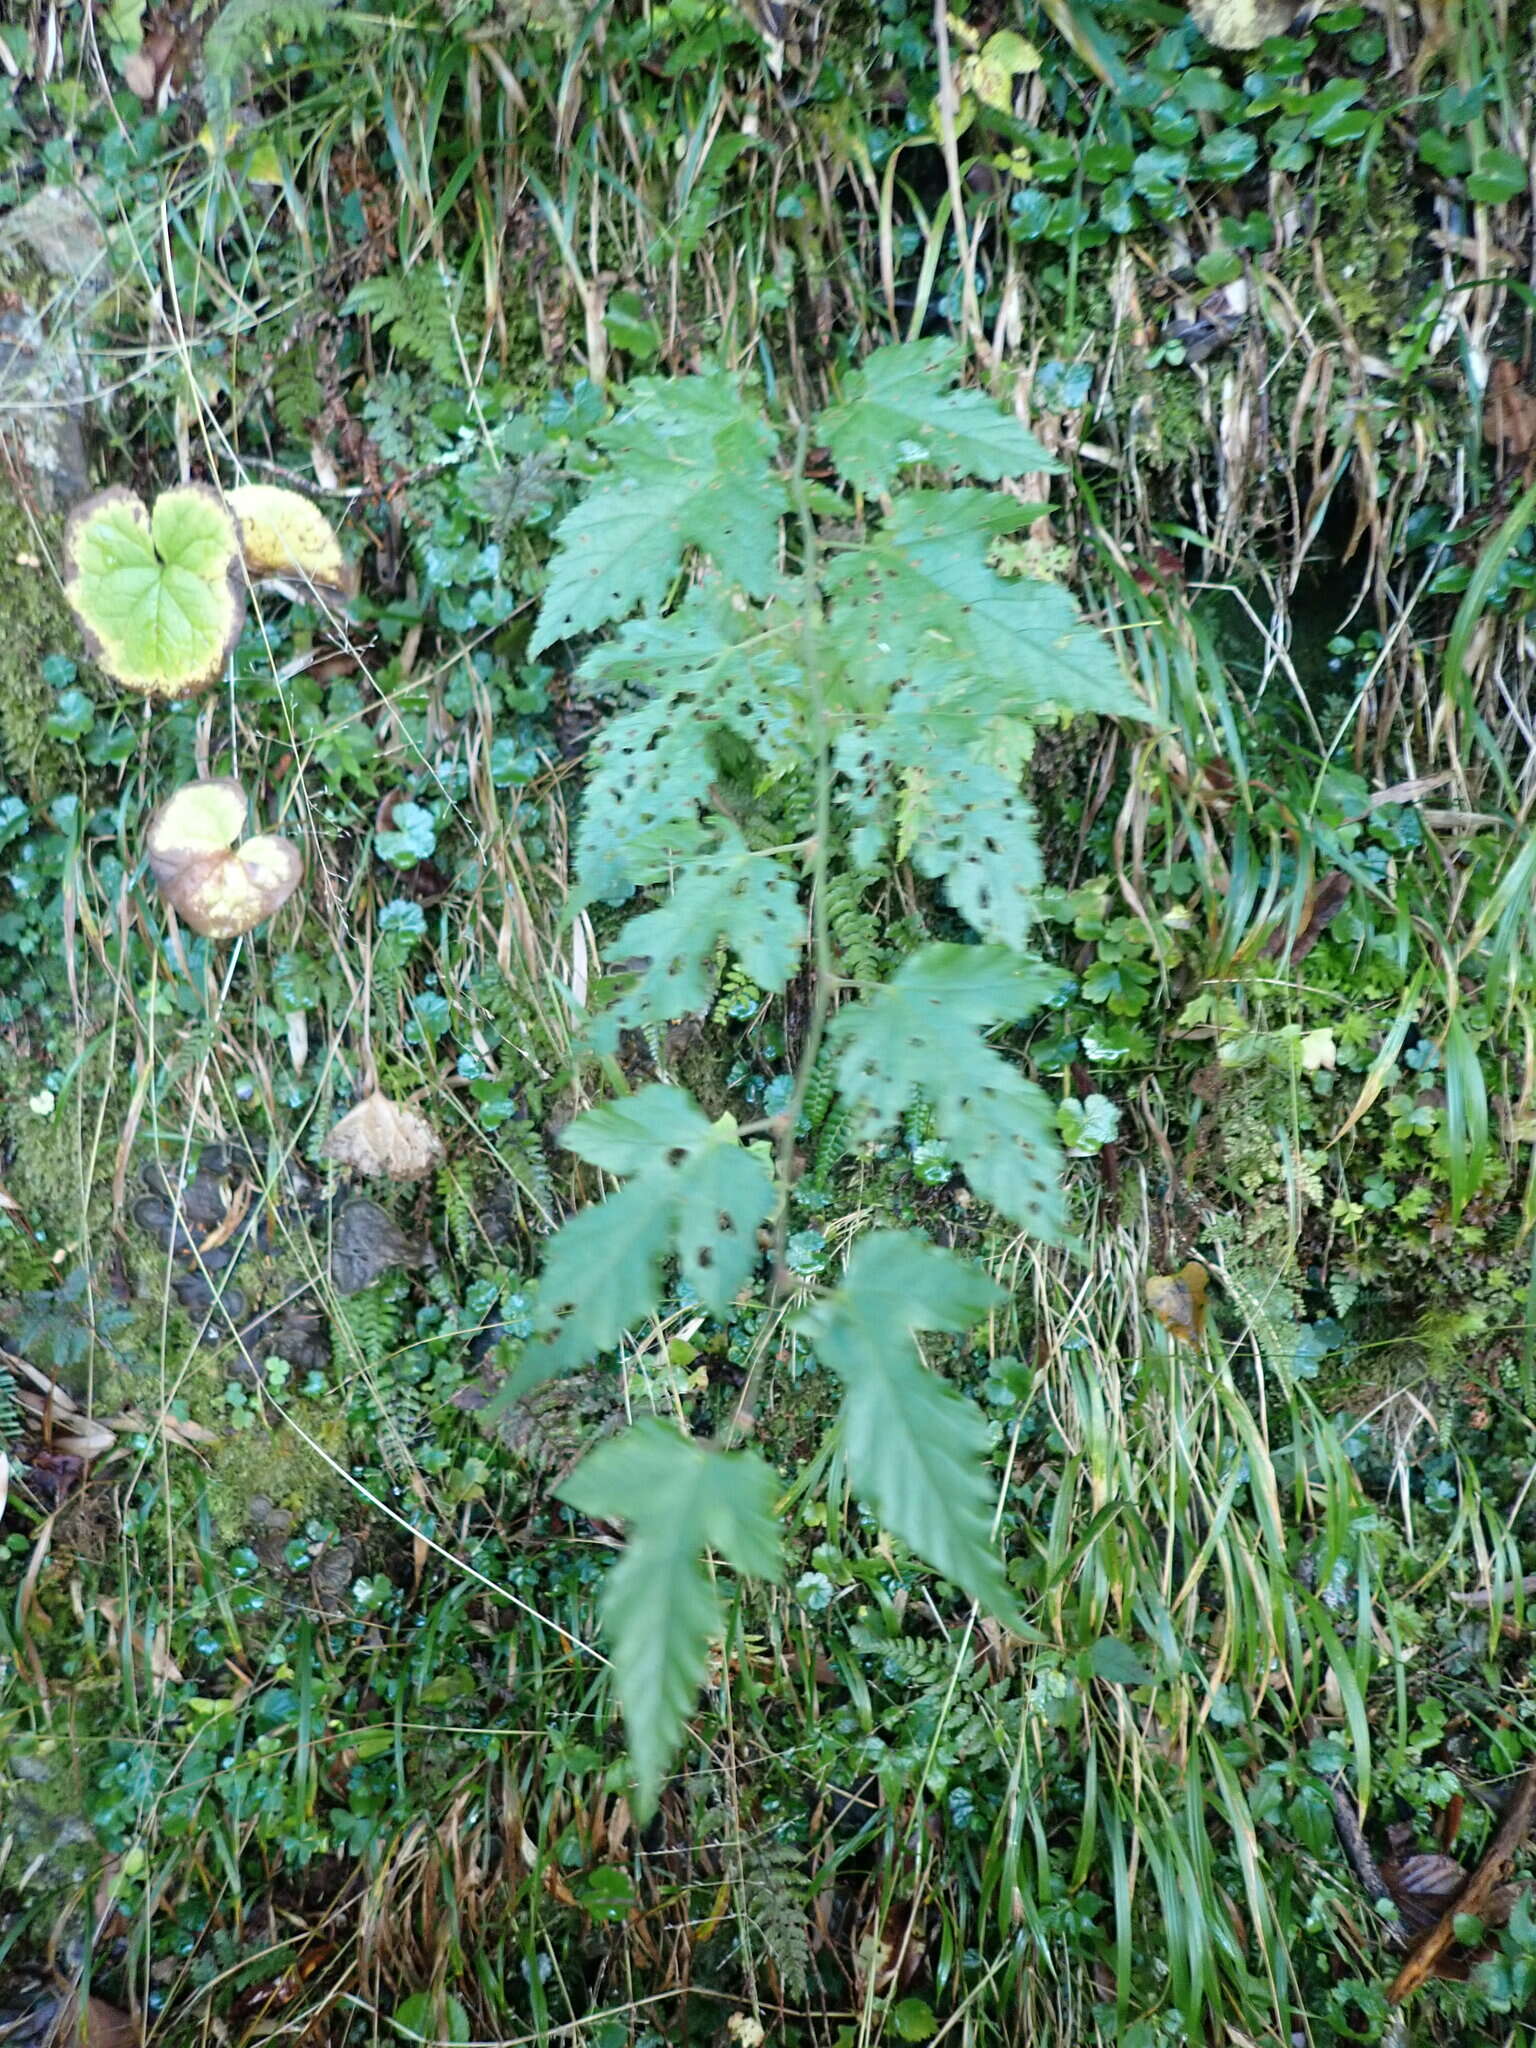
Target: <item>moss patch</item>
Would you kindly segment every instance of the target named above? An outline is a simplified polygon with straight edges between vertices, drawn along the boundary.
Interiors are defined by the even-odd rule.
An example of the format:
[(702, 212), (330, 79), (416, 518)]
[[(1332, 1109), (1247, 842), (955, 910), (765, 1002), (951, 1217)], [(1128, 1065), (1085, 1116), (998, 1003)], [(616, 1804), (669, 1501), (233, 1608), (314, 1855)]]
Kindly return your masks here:
[[(79, 634), (31, 522), (12, 496), (0, 489), (0, 560), (17, 568), (7, 579), (6, 601), (0, 609), (0, 765), (31, 802), (45, 802), (65, 787), (66, 746), (46, 731), (46, 719), (55, 707), (55, 691), (42, 677), (41, 664), (49, 654), (77, 651)], [(46, 531), (42, 545), (56, 558), (58, 532)]]

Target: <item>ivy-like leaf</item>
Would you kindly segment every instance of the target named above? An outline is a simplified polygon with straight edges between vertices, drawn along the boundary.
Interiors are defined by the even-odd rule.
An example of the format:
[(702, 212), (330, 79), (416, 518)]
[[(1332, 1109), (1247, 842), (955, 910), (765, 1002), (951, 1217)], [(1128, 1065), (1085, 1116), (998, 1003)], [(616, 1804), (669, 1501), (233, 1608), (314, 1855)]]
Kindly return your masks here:
[(968, 1332), (1002, 1299), (1001, 1291), (975, 1267), (909, 1233), (882, 1230), (857, 1244), (840, 1287), (806, 1311), (800, 1322), (822, 1362), (837, 1374), (844, 1388), (840, 1437), (853, 1490), (911, 1549), (1005, 1622), (1018, 1626), (1017, 1610), (991, 1533), (996, 1501), (984, 1473), (989, 1440), (986, 1422), (975, 1404), (925, 1364), (916, 1337), (919, 1330)]
[(750, 853), (737, 834), (723, 851), (682, 867), (666, 899), (655, 909), (633, 918), (622, 928), (613, 950), (620, 956), (640, 956), (650, 961), (640, 982), (602, 1018), (594, 1035), (599, 1046), (611, 1048), (621, 1028), (674, 1021), (706, 1007), (714, 992), (712, 964), (718, 943), (724, 941), (756, 985), (767, 992), (784, 988), (793, 973), (805, 926), (794, 883), (774, 857)]
[(901, 496), (871, 544), (833, 565), (828, 576), (836, 601), (829, 628), (852, 671), (892, 688), (940, 658), (968, 679), (972, 709), (982, 715), (1036, 716), (1044, 708), (1146, 719), (1146, 708), (1133, 694), (1107, 639), (1084, 623), (1071, 593), (1061, 584), (1027, 577), (1004, 579), (986, 561), (986, 541), (1031, 517), (1028, 510), (993, 492), (916, 490)]
[(939, 1140), (962, 1167), (976, 1192), (1008, 1218), (1048, 1242), (1063, 1237), (1066, 1225), (1061, 1156), (1051, 1101), (984, 1041), (983, 1031), (1001, 1021), (1020, 1021), (1055, 990), (1058, 979), (1049, 968), (1003, 947), (932, 944), (917, 950), (882, 989), (839, 1011), (830, 1028), (838, 1090), (853, 1110), (864, 1134), (875, 1138), (898, 1127), (903, 1114), (919, 1096), (931, 1105)]
[(901, 468), (923, 462), (994, 482), (1031, 471), (1054, 472), (1061, 466), (1005, 409), (981, 391), (953, 389), (963, 364), (960, 349), (946, 338), (935, 338), (877, 348), (847, 380), (847, 397), (820, 415), (817, 430), (842, 475), (866, 494), (888, 491)]
[(492, 1417), (545, 1380), (589, 1362), (655, 1310), (661, 1295), (660, 1263), (669, 1252), (675, 1254), (690, 1285), (712, 1315), (724, 1316), (759, 1257), (756, 1227), (775, 1211), (777, 1197), (771, 1166), (759, 1152), (742, 1148), (729, 1117), (712, 1125), (685, 1090), (655, 1083), (618, 1102), (601, 1105), (574, 1120), (564, 1134), (564, 1144), (594, 1166), (629, 1177), (621, 1191), (571, 1217), (550, 1241), (544, 1263), (535, 1333), (486, 1413)]
[(104, 491), (76, 506), (65, 533), (65, 594), (83, 629), (88, 651), (120, 683), (145, 695), (176, 698), (197, 694), (219, 678), (239, 636), (246, 611), (238, 529), (234, 517), (211, 489), (193, 484), (161, 493), (151, 514), (139, 498), (121, 487)]
[(738, 1571), (777, 1581), (782, 1573), (781, 1538), (774, 1512), (775, 1478), (767, 1464), (752, 1451), (725, 1454), (683, 1437), (653, 1417), (594, 1449), (559, 1489), (561, 1499), (588, 1517), (631, 1525), (625, 1553), (607, 1575), (600, 1602), (603, 1622), (625, 1719), (636, 1786), (635, 1817), (643, 1824), (654, 1813), (664, 1777), (705, 1677), (709, 1644), (722, 1632), (721, 1604), (702, 1556), (713, 1549)]
[(549, 584), (529, 651), (535, 655), (561, 640), (622, 618), (639, 607), (659, 608), (689, 548), (708, 554), (730, 580), (754, 596), (766, 596), (777, 570), (779, 521), (788, 504), (784, 488), (770, 470), (776, 439), (756, 410), (747, 408), (730, 376), (720, 370), (684, 380), (636, 379), (625, 412), (594, 438), (613, 458), (613, 470), (558, 526)]

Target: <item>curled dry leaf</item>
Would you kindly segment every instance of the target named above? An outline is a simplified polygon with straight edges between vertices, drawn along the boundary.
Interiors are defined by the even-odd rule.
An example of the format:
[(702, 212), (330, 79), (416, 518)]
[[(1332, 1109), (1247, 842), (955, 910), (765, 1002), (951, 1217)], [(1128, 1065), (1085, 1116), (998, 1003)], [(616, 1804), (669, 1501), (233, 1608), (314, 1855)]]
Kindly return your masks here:
[(1197, 1261), (1189, 1261), (1174, 1275), (1148, 1277), (1144, 1289), (1147, 1308), (1176, 1340), (1194, 1345), (1201, 1342), (1204, 1334), (1209, 1276), (1207, 1269)]
[(293, 843), (277, 835), (260, 835), (241, 841), (249, 804), (244, 788), (232, 778), (212, 778), (183, 786), (155, 812), (145, 842), (151, 870), (164, 895), (187, 924), (201, 935), (221, 940), (240, 936), (276, 913), (291, 896), (302, 877), (302, 858)]
[(340, 594), (350, 592), (351, 576), (334, 529), (323, 513), (301, 494), (276, 486), (250, 485), (231, 490), (227, 501), (239, 521), (245, 569), (251, 580), (282, 579)]
[(332, 1130), (325, 1144), (326, 1157), (365, 1175), (400, 1180), (417, 1180), (435, 1168), (444, 1157), (442, 1144), (432, 1126), (415, 1111), (396, 1104), (376, 1089), (356, 1105)]
[(1483, 437), (1486, 444), (1508, 460), (1523, 461), (1536, 447), (1536, 395), (1523, 380), (1518, 366), (1506, 358), (1495, 358), (1491, 364), (1486, 388), (1483, 417)]
[(193, 484), (161, 493), (152, 512), (129, 490), (114, 487), (84, 501), (72, 512), (65, 535), (65, 595), (80, 622), (90, 656), (122, 684), (147, 696), (178, 698), (198, 694), (220, 678), (246, 615), (237, 519), (211, 489)]

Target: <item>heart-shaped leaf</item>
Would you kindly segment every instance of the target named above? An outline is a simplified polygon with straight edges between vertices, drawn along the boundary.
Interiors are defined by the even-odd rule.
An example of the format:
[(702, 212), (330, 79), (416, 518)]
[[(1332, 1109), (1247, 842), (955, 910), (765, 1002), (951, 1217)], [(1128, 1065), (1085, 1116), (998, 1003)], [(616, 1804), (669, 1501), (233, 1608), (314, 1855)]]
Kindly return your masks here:
[(184, 786), (162, 805), (151, 820), (146, 839), (149, 866), (164, 895), (184, 921), (201, 935), (221, 940), (242, 935), (271, 916), (288, 900), (302, 877), (302, 859), (296, 846), (278, 835), (260, 835), (241, 841), (249, 803), (242, 785), (230, 778), (211, 778)]
[(218, 679), (242, 627), (245, 601), (237, 520), (213, 491), (195, 484), (161, 493), (152, 514), (138, 497), (121, 487), (105, 491), (75, 507), (67, 528), (65, 593), (82, 626), (89, 652), (119, 683), (149, 696), (176, 698), (197, 694)]

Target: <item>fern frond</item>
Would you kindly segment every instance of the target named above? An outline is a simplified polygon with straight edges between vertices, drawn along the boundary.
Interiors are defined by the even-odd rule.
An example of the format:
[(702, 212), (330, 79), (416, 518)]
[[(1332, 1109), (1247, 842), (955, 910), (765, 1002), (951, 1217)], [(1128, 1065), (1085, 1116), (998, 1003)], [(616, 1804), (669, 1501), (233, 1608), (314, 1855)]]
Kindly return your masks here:
[(0, 1442), (19, 1440), (22, 1433), (23, 1421), (22, 1412), (17, 1396), (16, 1381), (4, 1362), (0, 1360)]
[(870, 877), (841, 869), (829, 876), (824, 886), (827, 922), (837, 950), (839, 971), (847, 980), (858, 982), (873, 982), (879, 979), (881, 964), (878, 921), (862, 902)]
[(282, 43), (307, 41), (322, 31), (340, 0), (229, 0), (204, 38), (203, 51), (210, 102), (226, 105), (237, 73), (246, 65), (273, 52)]

